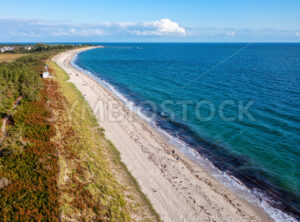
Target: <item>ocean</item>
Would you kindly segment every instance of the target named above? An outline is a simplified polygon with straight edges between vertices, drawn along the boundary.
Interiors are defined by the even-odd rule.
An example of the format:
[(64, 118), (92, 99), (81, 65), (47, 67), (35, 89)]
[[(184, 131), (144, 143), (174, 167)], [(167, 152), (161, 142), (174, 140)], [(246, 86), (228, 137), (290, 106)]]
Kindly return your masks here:
[(275, 43), (162, 43), (105, 43), (105, 47), (82, 52), (73, 61), (74, 65), (79, 67), (117, 95), (127, 105), (134, 104), (131, 108), (161, 133), (184, 153), (204, 167), (223, 184), (250, 201), (258, 204), (277, 221), (292, 221), (291, 216), (299, 220), (300, 216), (300, 89), (300, 44)]

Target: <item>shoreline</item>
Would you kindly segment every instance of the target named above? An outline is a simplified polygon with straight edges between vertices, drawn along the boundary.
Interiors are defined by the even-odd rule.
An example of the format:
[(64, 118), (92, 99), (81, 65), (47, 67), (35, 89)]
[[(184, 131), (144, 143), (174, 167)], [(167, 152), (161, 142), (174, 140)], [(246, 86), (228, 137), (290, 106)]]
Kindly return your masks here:
[[(64, 52), (55, 56), (53, 60), (70, 75), (70, 79), (82, 94), (93, 109), (98, 120), (100, 126), (104, 128), (106, 137), (115, 145), (120, 152), (122, 160), (139, 183), (141, 188), (163, 220), (168, 221), (193, 221), (214, 220), (219, 221), (220, 217), (224, 221), (272, 221), (270, 217), (259, 207), (249, 203), (236, 195), (221, 184), (198, 165), (179, 152), (176, 147), (169, 144), (164, 137), (134, 113), (129, 110), (117, 97), (104, 87), (81, 71), (74, 68), (70, 63), (73, 57), (78, 53), (96, 47), (88, 47)], [(108, 104), (113, 101), (119, 107), (124, 118), (122, 121), (108, 121), (108, 119), (101, 119), (98, 112), (98, 103)], [(102, 113), (112, 116), (114, 110), (110, 106), (104, 107)], [(176, 156), (172, 154), (171, 150), (176, 150)], [(132, 121), (128, 121), (128, 116), (133, 117)]]

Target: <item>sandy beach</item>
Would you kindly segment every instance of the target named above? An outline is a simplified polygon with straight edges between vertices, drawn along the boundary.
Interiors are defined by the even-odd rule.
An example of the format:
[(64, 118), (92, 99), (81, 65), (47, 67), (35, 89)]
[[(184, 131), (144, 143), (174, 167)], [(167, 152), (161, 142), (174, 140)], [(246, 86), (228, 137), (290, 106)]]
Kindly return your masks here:
[[(73, 83), (82, 94), (93, 110), (100, 126), (104, 128), (106, 137), (110, 140), (120, 152), (122, 160), (136, 179), (145, 195), (148, 197), (156, 211), (159, 213), (163, 221), (272, 221), (262, 209), (253, 205), (242, 199), (221, 184), (198, 165), (187, 158), (177, 150), (174, 146), (170, 145), (166, 139), (139, 117), (128, 109), (121, 101), (108, 90), (91, 78), (79, 70), (75, 69), (70, 63), (71, 59), (79, 52), (93, 48), (93, 47), (84, 48), (66, 51), (55, 56), (52, 60), (65, 70), (70, 77), (69, 81)], [(175, 150), (175, 155), (171, 152)]]

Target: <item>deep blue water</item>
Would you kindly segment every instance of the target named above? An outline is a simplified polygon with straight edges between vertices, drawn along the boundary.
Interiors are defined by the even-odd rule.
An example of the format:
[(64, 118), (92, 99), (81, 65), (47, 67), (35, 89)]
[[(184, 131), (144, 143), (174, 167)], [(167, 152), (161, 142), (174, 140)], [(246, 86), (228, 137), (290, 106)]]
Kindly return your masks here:
[[(169, 44), (107, 44), (106, 47), (83, 52), (79, 54), (75, 63), (82, 68), (86, 69), (112, 85), (120, 92), (138, 105), (143, 105), (145, 114), (157, 114), (153, 120), (159, 127), (187, 144), (198, 151), (201, 155), (209, 160), (219, 169), (238, 178), (250, 189), (265, 194), (273, 200), (271, 205), (293, 215), (299, 215), (300, 181), (300, 81), (300, 44), (257, 44), (235, 43)], [(149, 101), (155, 104), (150, 106)]]

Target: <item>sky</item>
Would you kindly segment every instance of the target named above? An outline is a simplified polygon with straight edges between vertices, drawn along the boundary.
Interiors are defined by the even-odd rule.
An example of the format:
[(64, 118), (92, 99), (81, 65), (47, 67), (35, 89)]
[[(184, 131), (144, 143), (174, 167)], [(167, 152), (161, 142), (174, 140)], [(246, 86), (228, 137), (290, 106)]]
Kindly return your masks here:
[(0, 0), (0, 42), (300, 42), (300, 0), (210, 0), (206, 1), (196, 0), (112, 0), (107, 1), (95, 0), (78, 1), (74, 0), (42, 0), (13, 0), (9, 1)]

